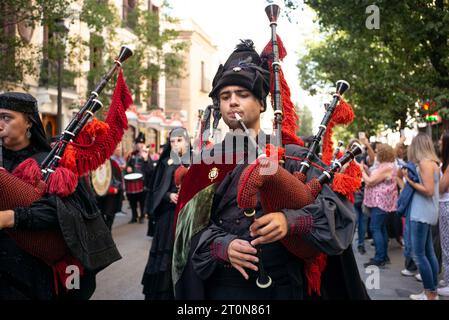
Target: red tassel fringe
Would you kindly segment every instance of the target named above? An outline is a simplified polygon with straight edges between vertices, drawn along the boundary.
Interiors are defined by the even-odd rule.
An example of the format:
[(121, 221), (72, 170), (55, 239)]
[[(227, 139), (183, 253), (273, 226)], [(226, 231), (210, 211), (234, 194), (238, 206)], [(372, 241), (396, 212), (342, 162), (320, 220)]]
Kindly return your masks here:
[(277, 154), (277, 159), (283, 159), (283, 158), (285, 154), (285, 149), (283, 148), (278, 148), (271, 144), (267, 144), (266, 146), (266, 150), (265, 150), (267, 157), (271, 157), (272, 155)]
[(350, 105), (345, 101), (341, 99), (339, 104), (336, 108), (328, 125), (323, 139), (323, 147), (322, 160), (326, 165), (330, 165), (332, 160), (333, 152), (333, 143), (332, 139), (333, 133), (333, 127), (338, 124), (345, 125), (351, 123), (354, 119), (354, 113)]
[(326, 266), (327, 259), (327, 255), (321, 253), (312, 259), (306, 260), (305, 271), (306, 276), (308, 283), (308, 291), (309, 297), (314, 291), (321, 297), (321, 274), (324, 270)]
[(12, 174), (18, 178), (34, 186), (35, 186), (43, 179), (41, 170), (36, 160), (32, 158), (28, 158), (16, 167)]
[(100, 121), (95, 118), (94, 118), (86, 125), (85, 130), (86, 132), (89, 136), (94, 137), (100, 136), (106, 134), (109, 129), (109, 125), (106, 123), (102, 121)]
[(48, 193), (55, 194), (61, 197), (66, 197), (73, 193), (76, 188), (78, 183), (78, 179), (74, 172), (66, 168), (62, 167), (58, 167), (49, 177), (48, 181), (47, 190)]
[(346, 125), (352, 123), (354, 119), (354, 113), (351, 106), (342, 98), (341, 98), (340, 102), (334, 113), (332, 117), (332, 120), (337, 124)]
[[(289, 144), (294, 144), (304, 146), (304, 142), (296, 135), (297, 130), (299, 126), (298, 124), (299, 120), (294, 106), (291, 100), (291, 94), (290, 89), (286, 81), (281, 68), (279, 68), (280, 90), (281, 91), (283, 115), (282, 128), (282, 142), (284, 145)], [(271, 65), (273, 58), (272, 42), (270, 40), (263, 50), (262, 55), (263, 56), (269, 57), (270, 79), (271, 86), (270, 91), (273, 98), (274, 95), (274, 75), (272, 65)], [(279, 55), (279, 59), (282, 60), (287, 54), (286, 50), (280, 37), (277, 36)], [(274, 102), (272, 98), (272, 106)]]
[(74, 172), (79, 176), (96, 169), (106, 161), (113, 153), (117, 145), (121, 140), (125, 131), (128, 127), (128, 124), (125, 112), (133, 102), (129, 91), (124, 80), (122, 70), (120, 70), (117, 80), (117, 83), (111, 100), (111, 104), (105, 122), (94, 120), (85, 127), (71, 144), (73, 152), (67, 149), (60, 164)]
[(345, 196), (349, 200), (354, 204), (354, 193), (360, 189), (362, 180), (362, 173), (360, 167), (353, 161), (351, 161), (345, 171), (341, 173), (336, 173), (333, 180), (331, 187), (334, 191), (339, 193)]
[(76, 155), (75, 149), (73, 148), (72, 144), (68, 144), (64, 152), (64, 155), (60, 162), (61, 166), (66, 168), (77, 174)]

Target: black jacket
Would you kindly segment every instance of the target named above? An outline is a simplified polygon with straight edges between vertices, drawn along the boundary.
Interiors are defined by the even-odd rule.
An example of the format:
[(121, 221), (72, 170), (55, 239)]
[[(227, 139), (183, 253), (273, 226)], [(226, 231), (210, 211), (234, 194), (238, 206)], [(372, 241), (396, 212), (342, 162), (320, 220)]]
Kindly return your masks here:
[[(73, 194), (65, 198), (47, 194), (27, 208), (13, 208), (15, 213), (15, 230), (35, 230), (60, 229), (65, 241), (73, 256), (81, 262), (85, 269), (85, 276), (82, 277), (80, 290), (71, 290), (74, 292), (67, 292), (61, 289), (59, 297), (55, 295), (54, 280), (52, 270), (48, 265), (21, 249), (6, 233), (0, 230), (0, 299), (40, 299), (73, 298), (87, 299), (92, 295), (95, 288), (95, 273), (121, 258), (118, 251), (95, 203), (94, 195), (90, 194), (81, 179), (76, 190)], [(22, 150), (15, 152), (4, 150), (4, 164), (6, 169), (11, 172), (22, 162), (29, 157), (33, 157), (39, 162), (46, 156), (32, 145)]]

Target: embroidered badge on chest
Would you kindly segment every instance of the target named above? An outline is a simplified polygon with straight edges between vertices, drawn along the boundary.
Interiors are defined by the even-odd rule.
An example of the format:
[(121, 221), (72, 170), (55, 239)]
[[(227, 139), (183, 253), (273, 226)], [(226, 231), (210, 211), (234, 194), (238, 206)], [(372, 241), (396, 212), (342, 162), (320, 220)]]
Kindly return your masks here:
[(219, 175), (219, 171), (218, 168), (215, 167), (211, 169), (208, 175), (208, 177), (211, 181), (211, 182), (215, 180), (218, 176)]

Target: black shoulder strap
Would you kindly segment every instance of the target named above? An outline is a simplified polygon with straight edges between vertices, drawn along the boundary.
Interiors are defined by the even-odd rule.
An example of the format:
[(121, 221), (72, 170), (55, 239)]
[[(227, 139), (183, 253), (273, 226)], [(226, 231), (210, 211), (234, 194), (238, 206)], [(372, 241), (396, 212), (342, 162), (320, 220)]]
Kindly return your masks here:
[(42, 162), (48, 154), (48, 152), (39, 152), (35, 154), (31, 157), (34, 159), (39, 163), (37, 164), (41, 164)]

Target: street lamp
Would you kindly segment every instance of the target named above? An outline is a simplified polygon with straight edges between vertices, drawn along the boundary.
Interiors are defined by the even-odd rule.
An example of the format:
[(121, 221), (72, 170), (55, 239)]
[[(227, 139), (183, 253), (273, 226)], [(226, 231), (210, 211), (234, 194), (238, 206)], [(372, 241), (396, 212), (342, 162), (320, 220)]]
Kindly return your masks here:
[(64, 25), (64, 19), (55, 19), (55, 27), (54, 34), (57, 39), (57, 100), (57, 131), (59, 135), (62, 131), (62, 81), (63, 61), (65, 54), (65, 47), (66, 37), (68, 33), (69, 29)]

